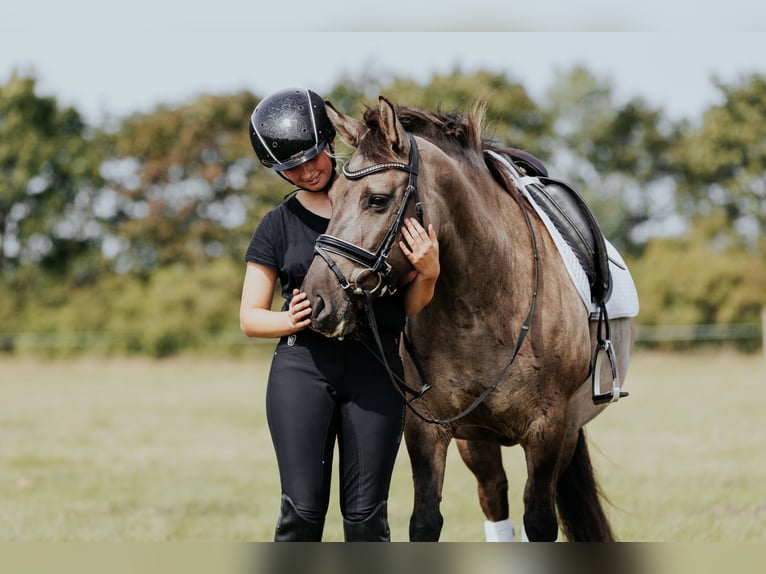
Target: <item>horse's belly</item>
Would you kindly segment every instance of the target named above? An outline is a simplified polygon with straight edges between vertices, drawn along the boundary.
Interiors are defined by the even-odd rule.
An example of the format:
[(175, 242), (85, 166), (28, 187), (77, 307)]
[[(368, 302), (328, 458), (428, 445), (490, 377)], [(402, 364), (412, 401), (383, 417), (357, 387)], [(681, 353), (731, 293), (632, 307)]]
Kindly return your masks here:
[(483, 426), (469, 425), (464, 425), (456, 428), (453, 434), (454, 437), (458, 439), (484, 441), (497, 443), (503, 446), (512, 446), (518, 443), (517, 438), (512, 438), (492, 429)]

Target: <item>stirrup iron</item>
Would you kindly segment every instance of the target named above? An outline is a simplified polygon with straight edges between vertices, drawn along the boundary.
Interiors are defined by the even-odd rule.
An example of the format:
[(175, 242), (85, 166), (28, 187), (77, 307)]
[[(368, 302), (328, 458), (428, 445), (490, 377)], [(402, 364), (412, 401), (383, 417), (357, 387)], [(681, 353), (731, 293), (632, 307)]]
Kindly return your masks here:
[[(629, 392), (621, 391), (620, 386), (620, 382), (616, 366), (616, 361), (614, 356), (613, 347), (609, 339), (598, 341), (598, 345), (595, 352), (592, 374), (592, 400), (595, 405), (600, 405), (608, 403), (616, 402), (621, 398), (629, 396)], [(611, 391), (601, 392), (601, 387), (600, 374), (604, 353), (610, 364), (612, 379), (612, 386)]]

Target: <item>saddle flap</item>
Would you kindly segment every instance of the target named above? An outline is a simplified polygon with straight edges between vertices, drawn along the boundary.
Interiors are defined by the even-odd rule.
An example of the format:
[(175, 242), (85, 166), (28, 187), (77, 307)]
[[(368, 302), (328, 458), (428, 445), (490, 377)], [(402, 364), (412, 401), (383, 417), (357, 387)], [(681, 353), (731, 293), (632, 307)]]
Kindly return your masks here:
[(591, 294), (594, 301), (602, 302), (607, 299), (611, 284), (611, 278), (606, 245), (603, 234), (596, 218), (582, 195), (566, 182), (548, 177), (539, 177), (540, 185), (528, 186), (530, 192), (549, 217), (551, 221), (567, 243), (571, 246), (588, 277), (591, 288)]

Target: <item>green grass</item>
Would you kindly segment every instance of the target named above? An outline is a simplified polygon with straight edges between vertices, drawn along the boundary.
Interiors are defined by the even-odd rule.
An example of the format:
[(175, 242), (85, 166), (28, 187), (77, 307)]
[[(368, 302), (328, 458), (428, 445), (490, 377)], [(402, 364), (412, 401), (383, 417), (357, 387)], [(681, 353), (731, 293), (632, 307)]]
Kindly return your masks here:
[[(0, 364), (0, 541), (222, 541), (226, 542), (271, 540), (278, 509), (279, 483), (263, 405), (269, 354), (255, 347), (249, 357), (237, 359), (84, 359), (57, 361), (5, 358)], [(701, 542), (749, 542), (766, 540), (766, 423), (766, 369), (762, 355), (638, 353), (626, 382), (632, 396), (613, 406), (588, 427), (591, 450), (604, 490), (614, 504), (608, 509), (619, 538), (632, 541)], [(478, 505), (474, 480), (451, 446), (442, 509), (445, 519), (442, 541), (483, 541), (483, 516)], [(406, 540), (413, 495), (405, 448), (401, 448), (389, 501), (393, 540)], [(512, 519), (520, 525), (524, 467), (520, 448), (505, 449), (511, 492)], [(342, 540), (336, 481), (324, 539)]]
[(638, 354), (627, 379), (631, 397), (610, 408), (590, 425), (590, 437), (602, 452), (593, 454), (605, 490), (616, 507), (610, 512), (617, 531), (623, 540), (693, 542), (745, 542), (766, 540), (766, 422), (766, 363), (762, 355), (701, 354)]

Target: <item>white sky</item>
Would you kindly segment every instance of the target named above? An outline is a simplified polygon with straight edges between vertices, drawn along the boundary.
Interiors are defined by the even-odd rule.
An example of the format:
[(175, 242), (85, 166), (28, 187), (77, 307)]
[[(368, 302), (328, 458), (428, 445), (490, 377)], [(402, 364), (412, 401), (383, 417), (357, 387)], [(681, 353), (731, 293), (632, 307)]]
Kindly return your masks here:
[(643, 0), (639, 3), (550, 0), (439, 0), (435, 2), (338, 0), (328, 2), (247, 0), (222, 0), (195, 7), (179, 0), (137, 0), (117, 2), (106, 0), (20, 0), (0, 6), (0, 82), (5, 83), (13, 70), (36, 75), (40, 95), (55, 96), (63, 105), (73, 105), (93, 122), (138, 111), (148, 111), (160, 103), (176, 105), (204, 93), (229, 93), (245, 88), (260, 96), (294, 84), (325, 92), (344, 75), (379, 72), (427, 82), (433, 72), (449, 73), (456, 65), (466, 72), (480, 68), (506, 73), (510, 80), (521, 81), (534, 97), (540, 97), (552, 82), (555, 72), (579, 63), (611, 82), (621, 100), (639, 96), (666, 110), (674, 118), (696, 118), (705, 107), (716, 102), (717, 93), (710, 79), (715, 75), (729, 84), (745, 74), (766, 72), (766, 8), (749, 0), (730, 0), (706, 5), (704, 0)]

